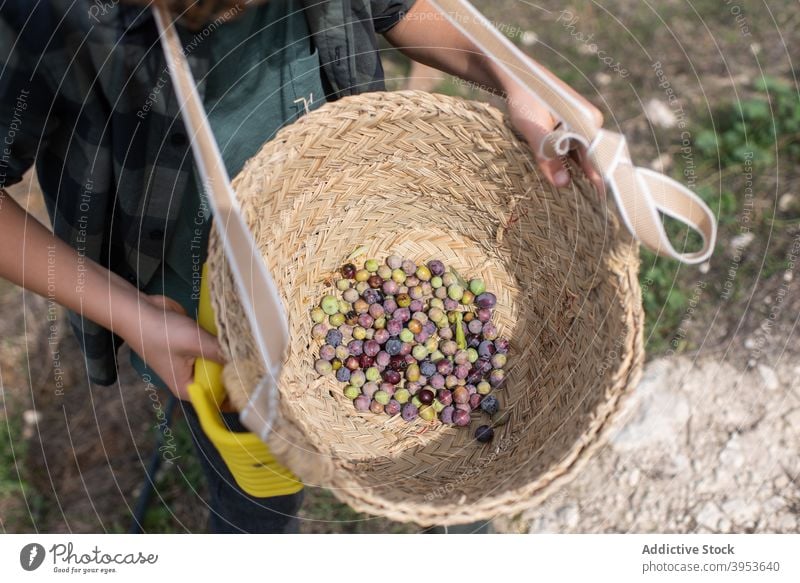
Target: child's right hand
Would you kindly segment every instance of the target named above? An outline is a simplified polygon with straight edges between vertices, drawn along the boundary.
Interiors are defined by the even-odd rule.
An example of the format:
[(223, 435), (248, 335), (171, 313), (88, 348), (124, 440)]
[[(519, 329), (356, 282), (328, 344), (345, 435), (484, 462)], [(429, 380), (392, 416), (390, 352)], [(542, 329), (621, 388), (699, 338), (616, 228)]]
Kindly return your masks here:
[(124, 337), (131, 347), (162, 380), (166, 383), (173, 394), (180, 399), (188, 400), (188, 385), (192, 382), (194, 361), (198, 356), (223, 364), (224, 358), (216, 338), (198, 325), (196, 321), (186, 315), (182, 307), (175, 301), (165, 296), (140, 294), (139, 313), (137, 317), (132, 319), (134, 323)]

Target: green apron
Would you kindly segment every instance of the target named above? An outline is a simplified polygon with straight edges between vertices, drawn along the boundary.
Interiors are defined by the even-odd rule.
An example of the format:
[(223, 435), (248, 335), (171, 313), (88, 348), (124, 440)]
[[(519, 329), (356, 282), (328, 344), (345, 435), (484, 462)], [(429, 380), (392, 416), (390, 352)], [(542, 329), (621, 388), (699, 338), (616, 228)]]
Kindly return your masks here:
[[(285, 125), (324, 103), (324, 92), (320, 76), (319, 57), (312, 43), (306, 18), (298, 3), (287, 0), (272, 0), (265, 4), (245, 10), (238, 18), (220, 26), (201, 42), (200, 48), (209, 52), (212, 62), (207, 77), (202, 80), (203, 100), (210, 124), (221, 151), (229, 175), (233, 178), (250, 158)], [(166, 250), (162, 267), (143, 291), (149, 294), (162, 294), (179, 302), (189, 315), (196, 318), (201, 268), (206, 259), (210, 221), (209, 206), (200, 188), (185, 198), (175, 231)], [(139, 373), (149, 375), (152, 383), (162, 388), (167, 387), (138, 355), (131, 352), (131, 363)]]

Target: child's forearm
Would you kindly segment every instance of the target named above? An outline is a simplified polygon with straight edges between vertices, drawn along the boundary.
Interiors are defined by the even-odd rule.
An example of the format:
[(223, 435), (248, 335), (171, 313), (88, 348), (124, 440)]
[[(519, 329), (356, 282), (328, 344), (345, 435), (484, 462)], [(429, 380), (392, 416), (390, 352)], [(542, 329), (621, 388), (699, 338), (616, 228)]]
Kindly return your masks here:
[(4, 191), (0, 189), (0, 276), (35, 293), (50, 299), (125, 337), (137, 316), (138, 290), (128, 282), (86, 257), (82, 257), (72, 248), (57, 237), (19, 206), (13, 198)]
[[(447, 20), (426, 0), (417, 0), (402, 20), (387, 33), (387, 39), (405, 54), (414, 60), (474, 83), (481, 88), (500, 95), (515, 94), (515, 98), (526, 94), (525, 90), (501, 67), (458, 29)], [(598, 125), (602, 125), (603, 117), (600, 111), (589, 102), (553, 74), (547, 68), (542, 67), (549, 77), (592, 111)]]

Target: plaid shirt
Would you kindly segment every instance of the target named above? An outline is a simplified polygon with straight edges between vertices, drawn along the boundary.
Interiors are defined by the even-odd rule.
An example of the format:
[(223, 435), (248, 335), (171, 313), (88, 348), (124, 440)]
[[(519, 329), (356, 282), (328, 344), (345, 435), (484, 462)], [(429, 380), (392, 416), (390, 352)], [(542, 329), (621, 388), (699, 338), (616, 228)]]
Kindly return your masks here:
[[(196, 187), (191, 150), (149, 9), (118, 4), (118, 0), (4, 0), (0, 4), (0, 187), (16, 184), (34, 162), (55, 233), (81, 253), (143, 288), (163, 261), (184, 195)], [(415, 0), (302, 0), (315, 46), (320, 53), (321, 75), (328, 99), (385, 88), (376, 35), (394, 26)], [(110, 332), (72, 312), (69, 319), (84, 351), (91, 381), (109, 385), (116, 380), (116, 350), (122, 341)], [(204, 41), (221, 22), (215, 21), (193, 35), (184, 47), (197, 80), (203, 80), (210, 64)]]

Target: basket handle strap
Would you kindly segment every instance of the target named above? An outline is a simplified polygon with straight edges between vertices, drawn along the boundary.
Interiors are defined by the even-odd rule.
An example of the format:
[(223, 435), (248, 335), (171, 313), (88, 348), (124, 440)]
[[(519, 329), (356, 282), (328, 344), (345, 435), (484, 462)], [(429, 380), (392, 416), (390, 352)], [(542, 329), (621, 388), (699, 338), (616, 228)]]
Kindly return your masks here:
[[(620, 216), (630, 233), (641, 243), (655, 253), (689, 264), (696, 264), (707, 260), (713, 252), (716, 240), (716, 219), (708, 206), (692, 191), (675, 180), (657, 172), (633, 165), (625, 137), (621, 134), (600, 128), (584, 101), (574, 90), (530, 59), (466, 0), (429, 0), (430, 4), (446, 19), (466, 36), (522, 88), (551, 111), (564, 128), (553, 132), (544, 139), (540, 153), (545, 158), (562, 156), (579, 146), (585, 146), (591, 162), (604, 179), (614, 197)], [(679, 252), (671, 243), (664, 229), (659, 212), (683, 223), (702, 237), (702, 249), (692, 252)]]

